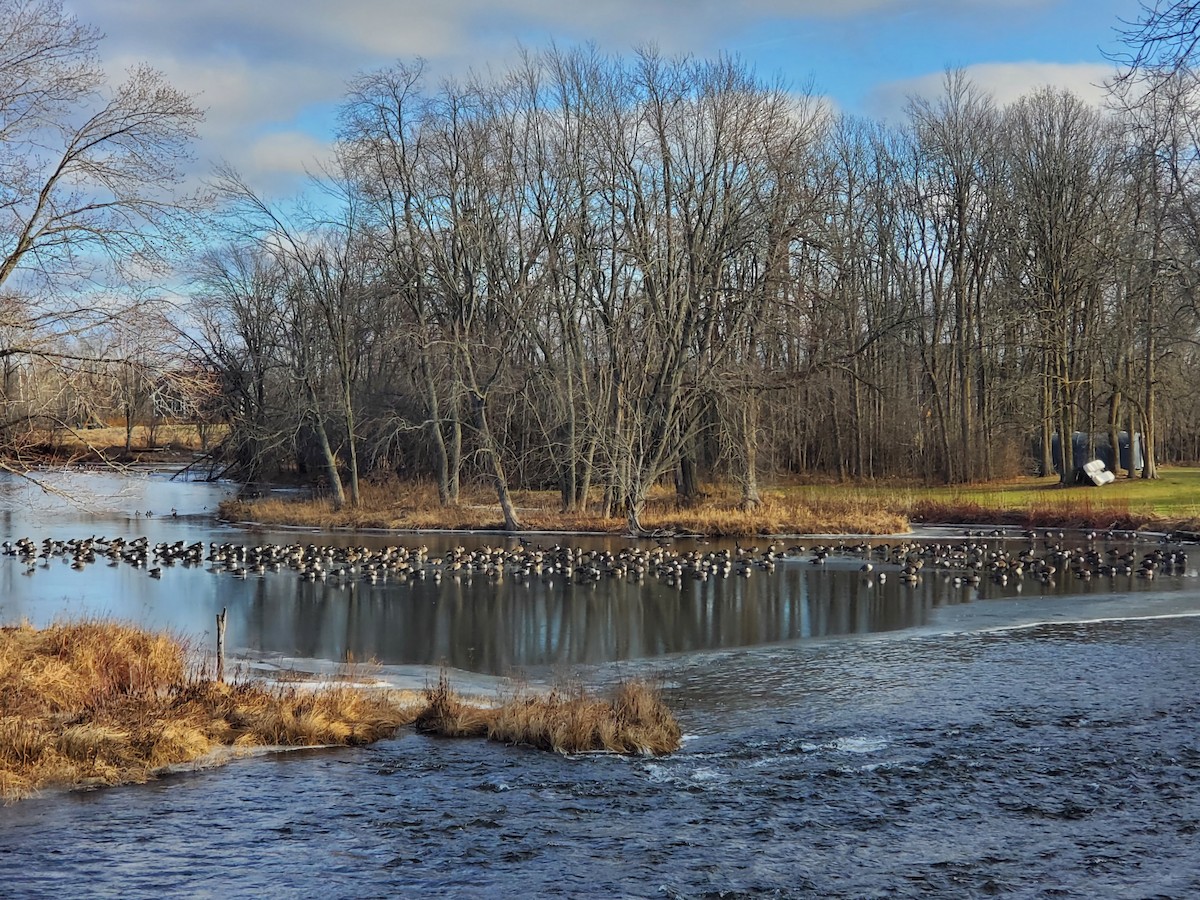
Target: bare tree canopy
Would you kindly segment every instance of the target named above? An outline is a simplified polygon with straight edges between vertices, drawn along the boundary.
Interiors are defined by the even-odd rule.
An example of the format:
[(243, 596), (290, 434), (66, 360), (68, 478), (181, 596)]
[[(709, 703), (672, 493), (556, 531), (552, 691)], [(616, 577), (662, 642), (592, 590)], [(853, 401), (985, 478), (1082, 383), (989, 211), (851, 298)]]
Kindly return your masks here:
[[(59, 0), (0, 0), (0, 468), (7, 468), (58, 430), (117, 418), (121, 407), (129, 430), (146, 390), (166, 367), (161, 345), (150, 347), (150, 288), (185, 251), (202, 198), (182, 191), (184, 170), (202, 113), (192, 98), (167, 82), (162, 74), (146, 66), (133, 66), (120, 84), (112, 86), (98, 60), (99, 32), (71, 15)], [(135, 345), (115, 337), (135, 325), (141, 335)]]
[(100, 33), (72, 17), (57, 0), (0, 0), (0, 290), (19, 274), (23, 286), (43, 292), (83, 282), (106, 283), (132, 272), (162, 272), (167, 253), (178, 248), (198, 198), (181, 195), (182, 169), (203, 114), (191, 97), (170, 85), (161, 73), (143, 65), (131, 68), (122, 84), (111, 88), (96, 56)]
[(579, 48), (526, 54), (507, 72), (429, 86), (419, 61), (365, 74), (353, 83), (343, 106), (335, 166), (321, 184), (324, 203), (292, 222), (226, 172), (231, 248), (197, 297), (207, 356), (228, 386), (231, 434), (249, 472), (290, 465), (327, 482), (334, 503), (359, 477), (433, 478), (442, 504), (458, 503), (460, 478), (493, 484), (506, 529), (519, 529), (517, 490), (557, 489), (564, 510), (623, 515), (633, 532), (652, 493), (674, 486), (676, 502), (691, 502), (711, 479), (734, 482), (747, 509), (760, 504), (761, 477), (827, 472), (843, 479), (908, 476), (958, 483), (1035, 471), (1074, 483), (1076, 443), (1093, 456), (1100, 436), (1113, 449), (1140, 432), (1144, 453), (1114, 453), (1113, 465), (1153, 478), (1158, 461), (1200, 457), (1200, 404), (1193, 389), (1200, 333), (1193, 299), (1200, 220), (1190, 105), (1158, 100), (1101, 110), (1068, 92), (1043, 89), (1004, 108), (961, 71), (948, 71), (939, 95), (913, 101), (898, 127), (840, 117), (726, 56), (707, 61), (643, 51), (624, 58)]
[(1114, 58), (1134, 73), (1152, 70), (1159, 73), (1172, 73), (1193, 64), (1197, 47), (1200, 42), (1200, 4), (1194, 0), (1158, 0), (1152, 4), (1142, 3), (1142, 16), (1135, 22), (1126, 24), (1117, 30), (1128, 51)]

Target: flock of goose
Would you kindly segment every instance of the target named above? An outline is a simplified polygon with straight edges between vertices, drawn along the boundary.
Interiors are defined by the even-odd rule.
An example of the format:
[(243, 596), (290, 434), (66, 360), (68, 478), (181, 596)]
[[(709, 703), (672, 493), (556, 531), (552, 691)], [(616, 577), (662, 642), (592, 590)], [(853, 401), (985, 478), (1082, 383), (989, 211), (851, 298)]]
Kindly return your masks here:
[(15, 558), (30, 575), (59, 561), (79, 570), (98, 563), (139, 567), (156, 579), (170, 566), (205, 567), (212, 573), (244, 578), (288, 570), (304, 580), (346, 584), (354, 581), (381, 582), (476, 575), (496, 579), (592, 582), (610, 578), (658, 579), (672, 586), (726, 576), (748, 577), (757, 570), (772, 571), (780, 560), (790, 559), (822, 566), (831, 556), (863, 559), (859, 572), (867, 579), (885, 581), (891, 571), (903, 584), (916, 585), (924, 571), (943, 572), (957, 584), (978, 585), (986, 578), (1000, 584), (1027, 577), (1050, 584), (1058, 577), (1088, 578), (1127, 576), (1151, 580), (1158, 574), (1186, 574), (1188, 561), (1185, 550), (1167, 539), (1150, 549), (1137, 550), (1131, 533), (1082, 534), (1082, 543), (1068, 545), (1062, 532), (1026, 532), (1024, 546), (1008, 546), (1020, 542), (987, 540), (1003, 533), (967, 531), (962, 541), (874, 543), (870, 542), (754, 547), (715, 550), (629, 547), (618, 550), (589, 550), (557, 545), (546, 548), (522, 539), (518, 547), (458, 548), (432, 555), (426, 546), (346, 547), (313, 544), (159, 543), (152, 545), (145, 536), (134, 539), (96, 537), (66, 540), (23, 538), (0, 545), (3, 556)]

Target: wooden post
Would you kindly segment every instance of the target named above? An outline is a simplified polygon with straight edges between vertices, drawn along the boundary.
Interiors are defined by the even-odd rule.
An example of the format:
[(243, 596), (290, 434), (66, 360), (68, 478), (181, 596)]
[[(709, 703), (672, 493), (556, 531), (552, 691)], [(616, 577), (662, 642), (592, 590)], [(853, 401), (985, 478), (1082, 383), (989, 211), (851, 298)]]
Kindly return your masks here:
[(225, 652), (226, 608), (223, 608), (221, 613), (216, 616), (217, 630), (217, 649), (216, 672), (216, 681), (220, 683), (224, 683)]

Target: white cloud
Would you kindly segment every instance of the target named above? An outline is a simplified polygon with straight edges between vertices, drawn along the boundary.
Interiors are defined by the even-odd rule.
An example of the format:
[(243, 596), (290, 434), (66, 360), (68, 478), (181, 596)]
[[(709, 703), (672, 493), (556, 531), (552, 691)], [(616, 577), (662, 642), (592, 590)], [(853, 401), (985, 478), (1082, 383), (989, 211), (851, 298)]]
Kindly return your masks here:
[[(574, 41), (592, 40), (604, 51), (625, 53), (638, 44), (655, 43), (666, 53), (694, 52), (703, 55), (730, 46), (740, 32), (767, 16), (779, 21), (832, 20), (874, 22), (897, 16), (974, 21), (979, 14), (1045, 6), (1057, 0), (744, 0), (735, 6), (724, 0), (448, 0), (244, 0), (70, 0), (71, 11), (108, 34), (100, 48), (114, 76), (131, 61), (144, 61), (164, 71), (172, 83), (194, 94), (208, 111), (198, 152), (202, 167), (222, 159), (245, 171), (264, 171), (279, 159), (277, 186), (296, 174), (298, 159), (326, 140), (332, 112), (354, 74), (383, 66), (399, 58), (427, 58), (431, 79), (474, 71), (503, 71), (516, 55), (518, 39), (536, 47), (552, 38), (567, 46)], [(881, 88), (876, 103), (886, 109), (919, 83)], [(978, 66), (980, 80), (1001, 85), (1008, 76)], [(285, 134), (269, 140), (264, 134), (275, 128)]]
[(332, 147), (330, 142), (306, 133), (292, 130), (267, 133), (256, 140), (248, 147), (243, 157), (243, 165), (239, 167), (247, 178), (263, 177), (272, 173), (287, 176), (302, 176), (319, 173), (322, 167), (331, 161)]
[[(209, 111), (209, 129), (241, 129), (248, 125), (262, 125), (291, 121), (297, 110), (307, 104), (334, 101), (344, 92), (344, 83), (330, 78), (318, 69), (290, 60), (255, 63), (240, 57), (199, 56), (190, 58), (166, 55), (149, 58), (149, 62), (164, 73), (173, 85), (196, 97), (199, 105)], [(111, 60), (110, 75), (127, 68), (140, 58), (129, 56)]]
[[(1070, 90), (1086, 102), (1099, 106), (1104, 104), (1106, 96), (1105, 81), (1115, 72), (1111, 66), (1103, 63), (1054, 63), (1028, 61), (1030, 62), (982, 63), (962, 67), (970, 80), (993, 96), (999, 106), (1005, 106), (1041, 87), (1048, 86)], [(944, 90), (944, 69), (914, 78), (886, 83), (873, 90), (864, 104), (870, 115), (898, 123), (904, 118), (907, 101), (912, 96), (935, 98)]]

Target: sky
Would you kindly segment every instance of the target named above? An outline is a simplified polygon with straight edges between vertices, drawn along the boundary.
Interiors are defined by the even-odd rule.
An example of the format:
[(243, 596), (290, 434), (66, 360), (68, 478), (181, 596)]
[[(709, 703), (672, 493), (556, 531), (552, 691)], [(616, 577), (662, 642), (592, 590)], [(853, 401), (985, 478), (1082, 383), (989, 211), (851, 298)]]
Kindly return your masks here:
[(522, 47), (535, 49), (552, 41), (562, 48), (589, 41), (608, 53), (624, 54), (643, 44), (655, 44), (665, 53), (709, 57), (725, 51), (735, 54), (766, 78), (781, 77), (798, 91), (810, 90), (850, 114), (898, 122), (910, 95), (936, 93), (947, 67), (960, 68), (1004, 103), (1044, 84), (1068, 88), (1098, 103), (1103, 79), (1114, 70), (1103, 51), (1119, 51), (1117, 27), (1141, 14), (1139, 0), (689, 0), (298, 0), (64, 0), (68, 10), (106, 34), (100, 52), (112, 77), (141, 61), (165, 72), (176, 86), (195, 94), (208, 115), (196, 150), (201, 168), (228, 162), (263, 194), (280, 196), (302, 190), (306, 177), (328, 153), (339, 103), (351, 78), (402, 59), (424, 58), (433, 78), (506, 69)]

